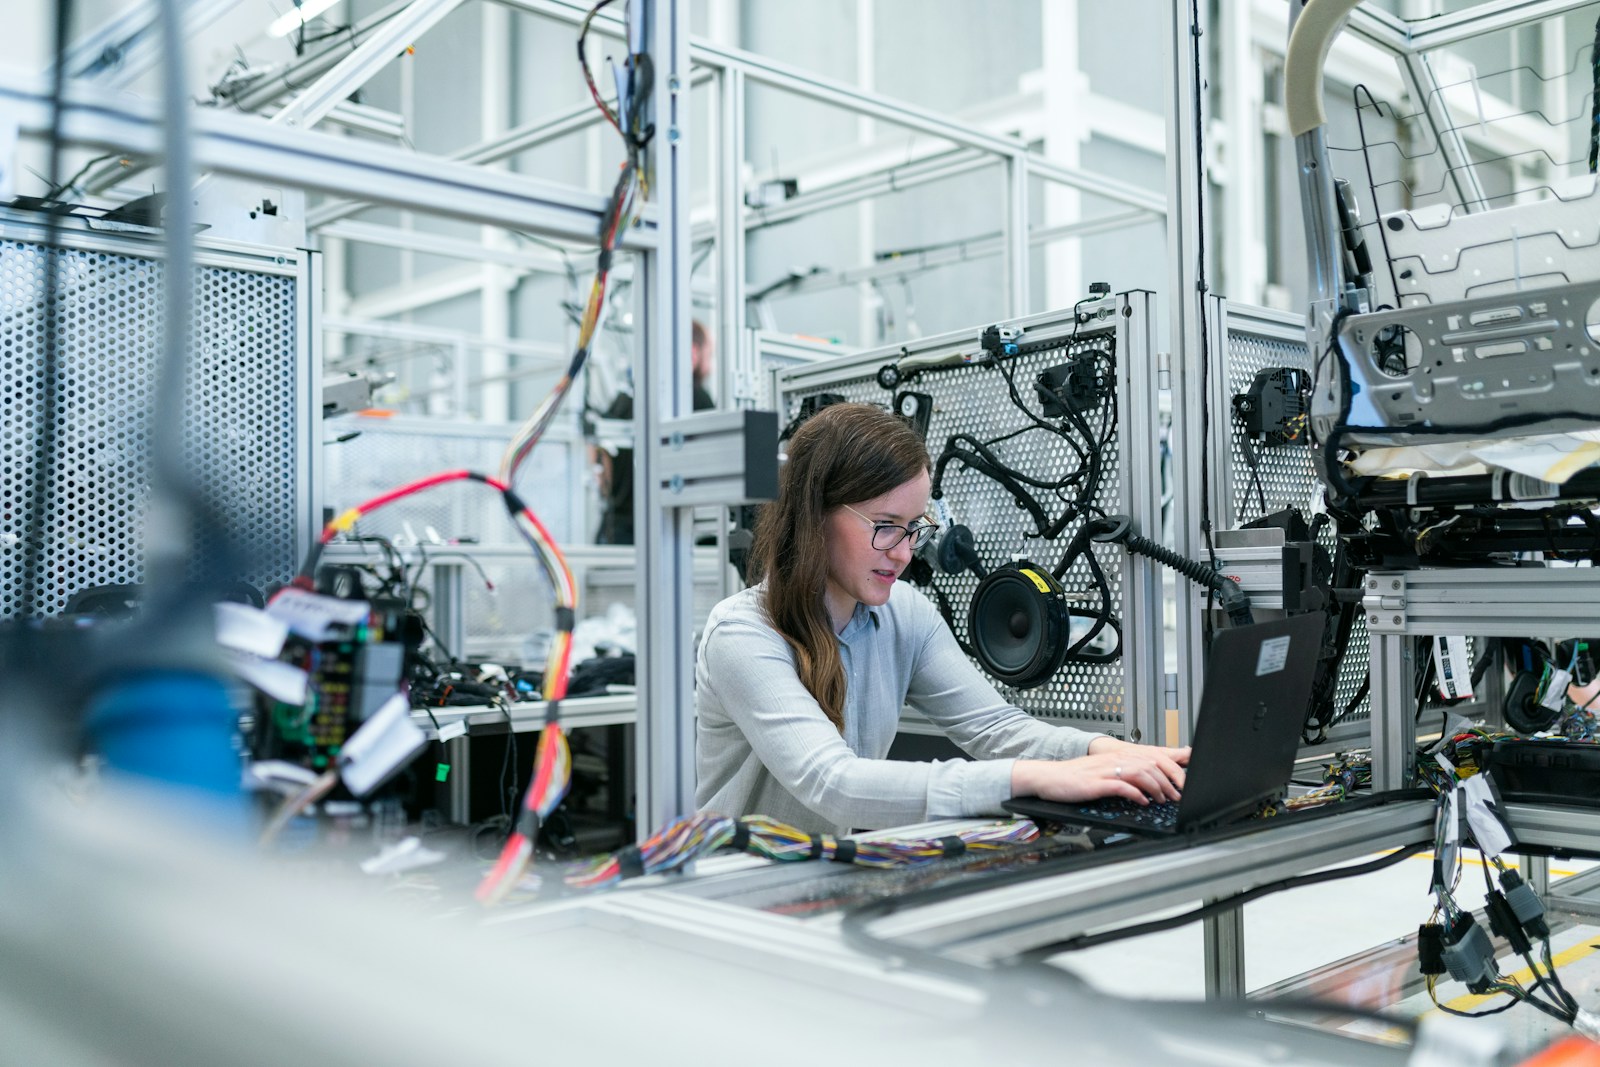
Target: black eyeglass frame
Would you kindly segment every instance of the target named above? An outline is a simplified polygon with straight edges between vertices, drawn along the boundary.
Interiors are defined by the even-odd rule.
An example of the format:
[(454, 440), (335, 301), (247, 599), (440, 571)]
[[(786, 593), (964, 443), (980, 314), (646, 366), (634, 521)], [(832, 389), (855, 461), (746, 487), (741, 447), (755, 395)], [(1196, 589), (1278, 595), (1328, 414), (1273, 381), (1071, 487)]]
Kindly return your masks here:
[[(914, 551), (923, 546), (941, 529), (940, 524), (925, 520), (916, 520), (904, 525), (874, 520), (848, 505), (840, 505), (870, 525), (872, 529), (872, 546), (875, 550), (887, 552), (899, 545), (902, 541), (909, 537)], [(888, 531), (894, 531), (893, 539), (885, 543), (879, 543)]]

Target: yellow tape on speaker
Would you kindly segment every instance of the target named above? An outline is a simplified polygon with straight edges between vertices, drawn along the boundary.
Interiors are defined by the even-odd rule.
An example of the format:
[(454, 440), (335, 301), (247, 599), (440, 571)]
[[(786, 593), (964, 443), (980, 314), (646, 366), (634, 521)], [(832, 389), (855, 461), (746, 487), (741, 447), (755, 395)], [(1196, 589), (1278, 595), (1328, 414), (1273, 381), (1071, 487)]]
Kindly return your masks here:
[(1045, 579), (1039, 572), (1025, 568), (1020, 568), (1020, 573), (1028, 577), (1038, 589), (1040, 592), (1047, 593), (1051, 592), (1051, 588)]

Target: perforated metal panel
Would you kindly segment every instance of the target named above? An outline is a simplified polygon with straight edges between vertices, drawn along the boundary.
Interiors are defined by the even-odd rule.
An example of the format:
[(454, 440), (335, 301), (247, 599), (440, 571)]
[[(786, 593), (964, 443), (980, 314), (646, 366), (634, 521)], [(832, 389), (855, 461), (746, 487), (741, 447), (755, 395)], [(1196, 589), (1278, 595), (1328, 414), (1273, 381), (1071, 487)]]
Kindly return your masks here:
[[(211, 248), (197, 257), (190, 369), (182, 413), (151, 410), (161, 352), (163, 267), (160, 241), (91, 234), (68, 222), (56, 260), (55, 323), (46, 323), (47, 253), (36, 221), (0, 216), (0, 384), (7, 413), (0, 428), (0, 539), (0, 615), (20, 612), (29, 508), (45, 506), (45, 536), (36, 588), (35, 613), (58, 614), (85, 587), (139, 583), (143, 575), (142, 523), (149, 492), (151, 419), (182, 418), (185, 460), (215, 521), (195, 545), (194, 564), (232, 559), (227, 572), (260, 588), (292, 578), (307, 527), (307, 443), (312, 417), (302, 388), (306, 355), (300, 343), (299, 271), (294, 257)], [(52, 329), (57, 347), (57, 443), (47, 491), (34, 483), (33, 463), (42, 446), (43, 346)]]
[[(1071, 311), (1023, 320), (1024, 341), (1053, 337), (1060, 344), (1015, 360), (1015, 380), (1024, 399), (1038, 411), (1033, 382), (1040, 370), (1096, 348), (1109, 354), (1115, 367), (1114, 397), (1089, 413), (1088, 421), (1096, 432), (1105, 418), (1110, 438), (1101, 455), (1103, 474), (1093, 502), (1104, 513), (1133, 514), (1138, 530), (1159, 532), (1159, 479), (1155, 463), (1156, 434), (1142, 430), (1135, 446), (1131, 429), (1155, 408), (1148, 334), (1130, 325), (1144, 322), (1151, 298), (1141, 292), (1088, 306), (1091, 320), (1074, 330)], [(1110, 663), (1069, 663), (1041, 687), (1021, 691), (996, 684), (1002, 695), (1033, 715), (1120, 734), (1135, 726), (1127, 710), (1134, 701), (1148, 714), (1140, 731), (1148, 731), (1159, 699), (1159, 577), (1152, 582), (1143, 561), (1131, 565), (1121, 548), (1096, 549), (1123, 632), (1124, 658)], [(951, 462), (942, 483), (955, 520), (972, 528), (979, 556), (991, 570), (1020, 554), (1052, 570), (1083, 520), (1075, 520), (1052, 542), (1033, 537), (1034, 521), (997, 482)], [(1029, 424), (1010, 398), (1004, 377), (995, 368), (980, 364), (926, 372), (907, 388), (932, 395), (934, 402), (927, 443), (935, 461), (951, 433), (969, 433), (987, 441)], [(792, 419), (804, 398), (826, 391), (852, 400), (888, 405), (894, 396), (873, 378), (878, 367), (901, 357), (902, 349), (884, 349), (778, 375), (780, 419)], [(1064, 439), (1036, 429), (993, 446), (1007, 464), (1046, 479), (1077, 468), (1081, 461)], [(971, 573), (955, 576), (937, 573), (934, 582), (950, 601), (959, 636), (966, 638), (968, 608), (978, 581)], [(978, 351), (981, 326), (918, 345), (914, 353)], [(1084, 593), (1086, 608), (1099, 607), (1086, 561), (1080, 559), (1062, 579), (1067, 591)], [(1054, 519), (1063, 508), (1047, 491), (1034, 491)], [(1138, 594), (1129, 589), (1137, 573)]]
[[(1276, 367), (1312, 368), (1304, 337), (1304, 321), (1286, 314), (1237, 305), (1226, 305), (1226, 335), (1220, 367), (1214, 369), (1212, 405), (1213, 436), (1227, 441), (1227, 464), (1212, 464), (1212, 500), (1226, 502), (1222, 513), (1212, 512), (1216, 529), (1236, 528), (1267, 513), (1293, 506), (1309, 520), (1322, 509), (1323, 487), (1312, 469), (1309, 449), (1303, 445), (1270, 446), (1252, 442), (1247, 452), (1242, 424), (1232, 413), (1232, 397), (1246, 391), (1260, 371)], [(1368, 675), (1369, 644), (1364, 617), (1358, 611), (1341, 661), (1335, 708), (1341, 712), (1360, 691)], [(1364, 695), (1349, 715), (1341, 717), (1341, 724), (1363, 724), (1357, 729), (1365, 730), (1370, 709)], [(1323, 531), (1319, 541), (1331, 552), (1335, 543), (1331, 526)]]

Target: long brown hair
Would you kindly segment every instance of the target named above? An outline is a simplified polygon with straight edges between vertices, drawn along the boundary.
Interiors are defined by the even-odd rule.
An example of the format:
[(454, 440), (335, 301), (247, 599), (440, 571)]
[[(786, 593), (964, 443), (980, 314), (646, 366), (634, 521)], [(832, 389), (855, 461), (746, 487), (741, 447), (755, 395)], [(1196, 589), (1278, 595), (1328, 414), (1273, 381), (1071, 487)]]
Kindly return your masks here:
[(799, 678), (842, 734), (846, 681), (824, 596), (829, 561), (823, 523), (833, 508), (876, 498), (929, 470), (929, 458), (924, 443), (904, 421), (880, 407), (862, 404), (834, 404), (809, 418), (790, 440), (776, 500), (764, 506), (757, 521), (751, 559), (752, 581), (766, 581), (764, 608), (769, 620), (795, 651)]

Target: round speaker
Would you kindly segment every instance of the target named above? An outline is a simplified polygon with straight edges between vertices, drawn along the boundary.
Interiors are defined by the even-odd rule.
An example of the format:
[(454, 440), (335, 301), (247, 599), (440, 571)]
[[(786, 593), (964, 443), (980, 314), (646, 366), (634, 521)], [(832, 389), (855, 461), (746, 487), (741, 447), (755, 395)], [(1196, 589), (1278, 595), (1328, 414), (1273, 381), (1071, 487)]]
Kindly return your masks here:
[(1507, 688), (1503, 705), (1503, 712), (1506, 723), (1519, 733), (1532, 734), (1551, 728), (1561, 713), (1534, 700), (1540, 679), (1540, 674), (1532, 672), (1518, 672)]
[(969, 608), (968, 631), (973, 649), (986, 671), (1004, 683), (1018, 689), (1033, 688), (1045, 682), (1060, 668), (1068, 645), (1070, 633), (1069, 612), (1062, 587), (1047, 571), (1023, 559), (993, 571), (978, 584)]

